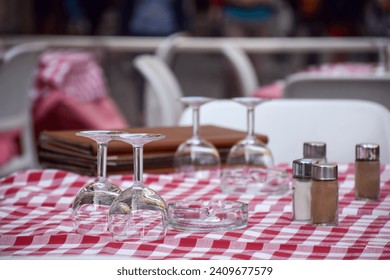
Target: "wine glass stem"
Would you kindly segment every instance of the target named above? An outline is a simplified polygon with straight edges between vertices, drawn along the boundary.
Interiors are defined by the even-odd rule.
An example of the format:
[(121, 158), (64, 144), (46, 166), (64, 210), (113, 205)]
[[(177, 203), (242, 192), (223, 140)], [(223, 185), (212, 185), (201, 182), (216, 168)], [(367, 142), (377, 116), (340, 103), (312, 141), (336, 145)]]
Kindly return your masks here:
[(133, 152), (134, 170), (134, 182), (142, 182), (143, 180), (143, 147), (141, 146), (134, 146), (133, 148)]
[(106, 170), (107, 152), (107, 143), (103, 142), (98, 142), (97, 145), (98, 146), (97, 153), (97, 174), (98, 178), (105, 178), (106, 176)]
[(254, 128), (254, 118), (255, 116), (254, 111), (254, 107), (248, 107), (247, 112), (247, 138), (250, 139), (254, 138), (255, 137)]
[(199, 107), (195, 106), (192, 108), (193, 116), (193, 138), (199, 138)]

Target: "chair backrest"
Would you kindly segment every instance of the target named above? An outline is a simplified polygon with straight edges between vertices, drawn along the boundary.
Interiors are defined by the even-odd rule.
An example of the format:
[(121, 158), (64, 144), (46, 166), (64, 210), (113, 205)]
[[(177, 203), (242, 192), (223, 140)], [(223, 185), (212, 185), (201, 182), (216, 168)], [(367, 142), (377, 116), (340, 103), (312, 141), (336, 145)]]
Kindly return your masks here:
[(134, 63), (135, 67), (143, 76), (152, 89), (153, 90), (146, 90), (145, 103), (146, 126), (152, 127), (155, 126), (172, 126), (176, 124), (183, 110), (182, 104), (177, 100), (184, 95), (177, 79), (172, 71), (163, 60), (156, 56), (152, 55), (140, 55), (135, 58)]
[(259, 82), (256, 73), (255, 69), (247, 54), (243, 50), (238, 47), (234, 46), (230, 44), (224, 44), (221, 49), (222, 52), (228, 60), (233, 67), (235, 73), (238, 78), (241, 92), (243, 96), (251, 96), (257, 90), (259, 86)]
[(20, 131), (21, 141), (21, 155), (15, 157), (5, 166), (0, 171), (0, 175), (4, 175), (16, 170), (24, 168), (33, 167), (37, 165), (36, 147), (35, 146), (33, 126), (31, 118), (31, 101), (32, 97), (30, 93), (33, 89), (33, 79), (41, 52), (45, 49), (46, 45), (43, 43), (27, 43), (13, 47), (6, 52), (3, 57), (3, 62), (0, 68), (0, 131), (5, 131), (16, 130)]
[[(246, 131), (246, 110), (244, 106), (232, 101), (228, 99), (219, 99), (205, 104), (200, 107), (200, 124), (216, 125), (217, 126), (244, 131)], [(179, 120), (178, 125), (183, 126), (187, 126), (192, 125), (192, 109), (188, 106), (181, 115)]]
[(188, 36), (188, 33), (184, 32), (177, 32), (168, 36), (160, 43), (155, 52), (155, 55), (162, 59), (167, 65), (171, 65), (173, 61), (173, 56), (174, 58), (176, 44), (178, 40), (180, 38)]
[[(382, 105), (372, 102), (360, 100), (329, 100), (307, 99), (281, 99), (267, 102), (258, 106), (255, 112), (255, 131), (266, 135), (270, 138), (268, 145), (272, 152), (276, 163), (290, 163), (295, 159), (303, 157), (303, 143), (307, 141), (322, 141), (327, 143), (327, 156), (329, 161), (338, 162), (353, 162), (355, 158), (355, 145), (359, 143), (370, 142), (379, 144), (381, 148), (381, 162), (390, 164), (390, 112)], [(201, 124), (211, 124), (246, 131), (246, 113), (244, 107), (229, 100), (218, 100), (201, 106), (200, 118)], [(189, 110), (185, 110), (180, 120), (179, 125), (191, 125), (191, 116)]]
[(290, 76), (287, 80), (285, 85), (284, 94), (284, 98), (317, 98), (321, 99), (325, 98), (340, 99), (359, 99), (373, 101), (382, 104), (390, 110), (390, 75), (373, 75), (375, 74), (359, 75), (354, 74), (346, 76), (345, 74), (337, 76), (335, 75), (324, 75), (313, 73), (298, 73)]

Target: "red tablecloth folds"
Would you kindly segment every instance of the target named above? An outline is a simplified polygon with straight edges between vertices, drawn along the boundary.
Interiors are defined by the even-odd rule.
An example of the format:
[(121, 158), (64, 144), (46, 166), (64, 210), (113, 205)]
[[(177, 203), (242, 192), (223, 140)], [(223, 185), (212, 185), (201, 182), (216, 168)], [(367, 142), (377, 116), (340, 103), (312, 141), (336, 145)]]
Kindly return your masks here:
[[(57, 170), (33, 170), (16, 173), (0, 180), (0, 257), (7, 258), (18, 256), (27, 257), (59, 257), (63, 256), (92, 258), (97, 256), (104, 257), (154, 259), (385, 259), (390, 259), (390, 165), (383, 167), (381, 173), (381, 200), (377, 202), (355, 201), (354, 196), (354, 164), (339, 165), (339, 211), (340, 217), (339, 225), (334, 227), (314, 227), (309, 224), (292, 221), (291, 206), (291, 192), (277, 196), (229, 195), (221, 193), (218, 177), (206, 180), (180, 179), (171, 175), (145, 175), (146, 183), (161, 194), (167, 202), (186, 199), (232, 199), (249, 203), (249, 219), (247, 228), (233, 231), (204, 233), (182, 232), (170, 229), (165, 239), (149, 242), (119, 242), (112, 239), (109, 234), (98, 236), (79, 235), (73, 232), (70, 211), (71, 202), (78, 191), (90, 178)], [(131, 184), (132, 176), (116, 175), (109, 178), (123, 188), (127, 188)]]

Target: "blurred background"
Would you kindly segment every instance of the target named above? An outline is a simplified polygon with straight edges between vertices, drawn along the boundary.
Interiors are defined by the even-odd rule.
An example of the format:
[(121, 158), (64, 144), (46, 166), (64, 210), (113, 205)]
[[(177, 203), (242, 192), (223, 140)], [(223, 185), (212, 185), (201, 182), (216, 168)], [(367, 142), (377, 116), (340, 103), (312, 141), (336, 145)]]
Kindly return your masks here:
[[(50, 36), (55, 35), (96, 36), (149, 37), (153, 36), (164, 37), (177, 32), (186, 32), (187, 36), (216, 38), (229, 37), (253, 37), (257, 38), (286, 37), (388, 37), (390, 28), (390, 1), (386, 0), (262, 0), (253, 1), (189, 0), (184, 1), (168, 0), (147, 0), (141, 1), (113, 0), (0, 0), (0, 35), (3, 40), (4, 47), (8, 47), (4, 40), (18, 36)], [(228, 68), (226, 60), (221, 53), (203, 51), (205, 52), (176, 52), (172, 66), (185, 95), (205, 95), (217, 97), (227, 97), (239, 95), (239, 89)], [(134, 126), (144, 125), (142, 109), (142, 82), (132, 65), (132, 59), (141, 52), (104, 50), (95, 48), (95, 52), (103, 69), (109, 92), (116, 101), (128, 123)], [(252, 53), (250, 58), (254, 64), (260, 85), (266, 85), (284, 77), (309, 65), (331, 62), (348, 61), (373, 61), (377, 59), (375, 53), (293, 53), (274, 54)]]
[[(390, 104), (387, 92), (390, 71), (388, 37), (390, 33), (390, 0), (184, 0), (0, 0), (0, 52), (2, 63), (0, 69), (0, 92), (1, 96), (0, 119), (0, 167), (22, 152), (30, 151), (27, 167), (36, 157), (36, 142), (41, 150), (40, 157), (45, 153), (43, 130), (120, 129), (128, 127), (178, 125), (178, 119), (183, 110), (177, 103), (178, 96), (206, 96), (218, 98), (229, 98), (237, 96), (253, 96), (278, 99), (285, 97), (287, 81), (296, 73), (326, 73), (327, 77), (359, 75), (374, 80), (380, 96), (377, 102)], [(151, 69), (148, 60), (136, 62), (144, 54), (153, 54), (165, 67), (163, 73), (147, 76)], [(167, 72), (178, 84), (163, 92), (162, 88), (168, 84)], [(150, 90), (150, 78), (166, 77)], [(371, 83), (362, 99), (372, 99)], [(18, 132), (13, 129), (17, 119), (22, 130)], [(362, 87), (356, 86), (348, 92), (354, 94)], [(342, 94), (348, 91), (332, 90)], [(6, 174), (11, 168), (1, 173)]]

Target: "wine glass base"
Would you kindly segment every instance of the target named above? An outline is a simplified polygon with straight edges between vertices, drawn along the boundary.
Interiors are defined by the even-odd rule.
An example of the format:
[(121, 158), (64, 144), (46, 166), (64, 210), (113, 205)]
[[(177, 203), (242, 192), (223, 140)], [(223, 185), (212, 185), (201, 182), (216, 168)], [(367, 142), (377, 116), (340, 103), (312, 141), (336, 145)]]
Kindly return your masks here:
[(290, 179), (287, 172), (281, 170), (262, 168), (231, 168), (223, 170), (221, 181), (222, 192), (229, 194), (239, 194), (268, 195), (282, 195), (289, 191), (290, 187)]

